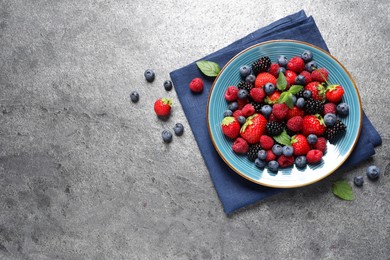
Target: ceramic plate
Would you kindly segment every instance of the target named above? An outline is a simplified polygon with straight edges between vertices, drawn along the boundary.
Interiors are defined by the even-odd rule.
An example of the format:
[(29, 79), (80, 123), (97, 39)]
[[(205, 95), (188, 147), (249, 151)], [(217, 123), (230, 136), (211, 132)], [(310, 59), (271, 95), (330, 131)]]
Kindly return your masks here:
[[(279, 41), (270, 41), (255, 45), (241, 52), (228, 62), (223, 68), (213, 84), (209, 97), (207, 109), (207, 116), (209, 132), (214, 146), (217, 151), (224, 161), (238, 174), (252, 182), (266, 186), (280, 188), (289, 188), (303, 186), (319, 181), (329, 175), (342, 165), (352, 151), (357, 141), (361, 129), (362, 113), (360, 97), (356, 86), (351, 76), (344, 66), (335, 58), (323, 50), (313, 45), (303, 42), (284, 40)], [(223, 118), (223, 113), (227, 108), (227, 103), (224, 98), (224, 94), (227, 87), (231, 85), (236, 85), (240, 82), (239, 69), (244, 64), (249, 65), (262, 56), (269, 56), (274, 63), (279, 55), (285, 55), (288, 59), (294, 56), (298, 56), (305, 50), (310, 50), (319, 67), (325, 67), (329, 72), (329, 83), (343, 85), (345, 92), (343, 101), (349, 104), (350, 108), (350, 112), (348, 116), (344, 118), (340, 118), (347, 127), (347, 131), (345, 135), (333, 145), (328, 142), (327, 151), (322, 160), (319, 164), (307, 166), (305, 169), (299, 169), (294, 166), (289, 168), (281, 169), (276, 174), (266, 169), (262, 170), (258, 168), (244, 156), (237, 155), (232, 150), (232, 141), (225, 137), (221, 130), (221, 122)]]

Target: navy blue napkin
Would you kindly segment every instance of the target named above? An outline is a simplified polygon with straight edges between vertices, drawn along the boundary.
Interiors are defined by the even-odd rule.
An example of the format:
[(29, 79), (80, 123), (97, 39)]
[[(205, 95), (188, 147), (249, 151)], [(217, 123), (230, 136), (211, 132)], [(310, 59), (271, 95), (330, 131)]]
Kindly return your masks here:
[[(216, 151), (209, 136), (206, 117), (206, 109), (209, 93), (214, 79), (206, 77), (201, 73), (194, 62), (184, 67), (176, 70), (170, 73), (178, 97), (189, 123), (209, 172), (215, 188), (223, 206), (224, 210), (228, 215), (236, 210), (254, 203), (283, 191), (285, 189), (280, 189), (265, 187), (251, 182), (243, 178), (230, 169), (224, 162)], [(310, 43), (328, 51), (328, 49), (312, 17), (307, 17), (303, 10), (279, 20), (250, 34), (243, 38), (199, 60), (208, 60), (218, 63), (221, 68), (232, 58), (241, 51), (254, 44), (269, 40), (284, 39), (298, 40)], [(375, 154), (374, 147), (381, 144), (381, 137), (363, 112), (363, 125), (359, 139), (355, 149), (348, 159), (341, 167), (351, 167)], [(203, 92), (199, 94), (193, 94), (189, 89), (188, 84), (194, 77), (199, 77), (203, 79), (205, 84)]]

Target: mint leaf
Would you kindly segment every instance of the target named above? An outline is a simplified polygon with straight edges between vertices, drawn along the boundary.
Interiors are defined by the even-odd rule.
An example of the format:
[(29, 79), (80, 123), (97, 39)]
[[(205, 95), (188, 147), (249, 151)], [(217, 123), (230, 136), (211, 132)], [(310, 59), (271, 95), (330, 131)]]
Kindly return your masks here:
[(288, 92), (292, 93), (290, 94), (295, 94), (299, 92), (303, 87), (304, 86), (298, 85), (293, 85), (289, 88)]
[(282, 91), (286, 89), (287, 85), (287, 81), (284, 74), (281, 71), (278, 76), (276, 85), (278, 89)]
[(354, 194), (352, 190), (352, 188), (346, 180), (340, 180), (335, 182), (334, 182), (332, 186), (332, 193), (338, 197), (344, 200), (348, 200), (350, 201), (355, 199)]
[(291, 110), (294, 106), (294, 104), (293, 100), (292, 95), (291, 93), (287, 93), (290, 94), (286, 96), (288, 96), (288, 98), (285, 102), (285, 103)]
[(211, 77), (216, 77), (220, 71), (220, 68), (218, 64), (214, 62), (203, 60), (196, 62), (197, 67), (199, 68), (204, 75)]
[(291, 139), (289, 135), (287, 134), (286, 130), (282, 130), (284, 131), (280, 134), (276, 136), (273, 136), (274, 140), (280, 144), (284, 145), (288, 145), (291, 146)]
[(293, 98), (291, 93), (287, 91), (285, 92), (283, 92), (280, 96), (278, 100), (279, 105), (281, 103), (285, 103), (289, 108), (293, 108), (294, 104), (293, 103)]

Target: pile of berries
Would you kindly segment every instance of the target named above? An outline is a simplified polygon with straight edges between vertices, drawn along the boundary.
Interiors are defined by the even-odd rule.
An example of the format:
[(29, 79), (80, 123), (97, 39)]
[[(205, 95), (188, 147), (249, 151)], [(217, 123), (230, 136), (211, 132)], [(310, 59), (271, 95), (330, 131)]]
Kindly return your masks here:
[(345, 134), (347, 127), (340, 119), (349, 115), (349, 107), (347, 103), (343, 102), (344, 88), (338, 84), (332, 84), (328, 83), (329, 73), (326, 68), (318, 67), (311, 51), (305, 50), (301, 55), (288, 58), (282, 54), (274, 63), (268, 56), (261, 57), (250, 65), (244, 65), (239, 68), (240, 82), (233, 86), (227, 86), (224, 96), (227, 102), (227, 109), (224, 113), (221, 125), (222, 131), (226, 137), (232, 140), (232, 150), (238, 154), (244, 154), (261, 169), (266, 167), (275, 173), (281, 168), (291, 167), (295, 164), (297, 168), (304, 168), (308, 164), (314, 164), (319, 163), (326, 152), (327, 142), (334, 143)]

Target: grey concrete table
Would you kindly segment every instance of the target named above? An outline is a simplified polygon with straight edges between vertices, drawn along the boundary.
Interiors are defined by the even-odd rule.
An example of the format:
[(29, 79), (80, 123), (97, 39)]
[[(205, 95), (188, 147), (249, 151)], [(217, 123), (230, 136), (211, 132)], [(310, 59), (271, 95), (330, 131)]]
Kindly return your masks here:
[[(1, 0), (0, 8), (0, 259), (389, 259), (390, 245), (389, 109), (389, 70), (390, 42), (389, 1), (304, 1), (300, 6), (284, 1), (206, 1), (201, 4), (194, 1), (112, 1), (108, 0), (66, 1), (39, 1)], [(303, 8), (314, 18), (332, 53), (349, 69), (359, 88), (364, 110), (383, 137), (383, 143), (373, 158), (347, 171), (336, 173), (316, 184), (287, 192), (244, 209), (231, 216), (225, 215), (175, 92), (165, 92), (161, 83), (169, 77), (169, 72), (217, 50), (259, 28)], [(369, 164), (378, 164), (383, 173), (378, 182), (366, 182), (363, 188), (354, 188), (356, 199), (351, 202), (339, 200), (330, 191), (332, 182), (342, 177), (351, 183), (354, 176), (363, 175)], [(176, 100), (170, 121), (157, 120), (152, 109), (154, 100), (163, 95)], [(161, 142), (161, 130), (170, 127), (176, 122), (182, 122), (186, 128), (185, 134), (167, 146)], [(145, 68), (153, 68), (157, 74), (155, 82), (147, 85), (143, 77)], [(142, 97), (136, 106), (128, 100), (131, 90), (138, 90)]]

